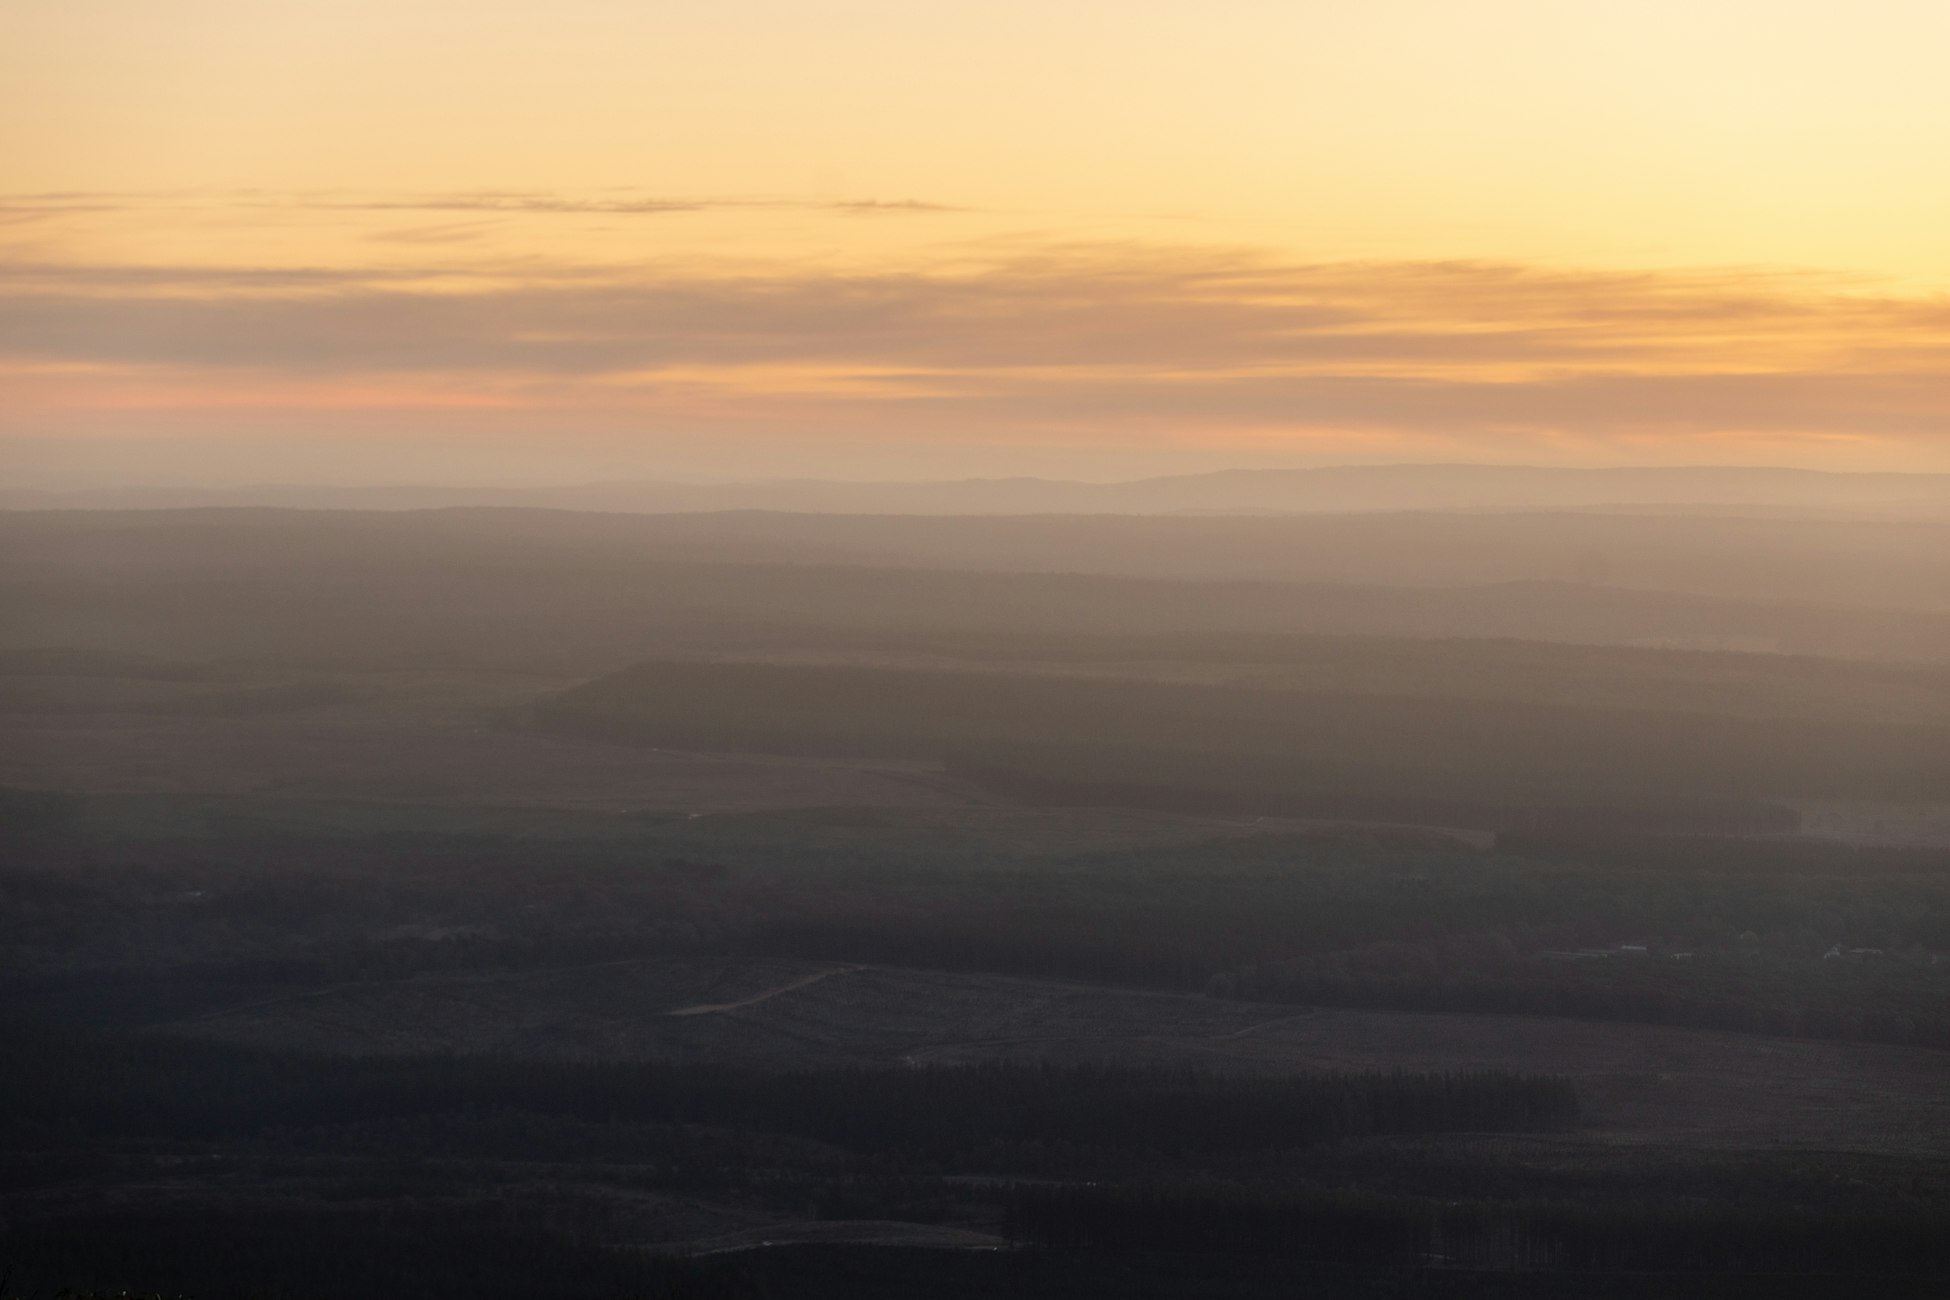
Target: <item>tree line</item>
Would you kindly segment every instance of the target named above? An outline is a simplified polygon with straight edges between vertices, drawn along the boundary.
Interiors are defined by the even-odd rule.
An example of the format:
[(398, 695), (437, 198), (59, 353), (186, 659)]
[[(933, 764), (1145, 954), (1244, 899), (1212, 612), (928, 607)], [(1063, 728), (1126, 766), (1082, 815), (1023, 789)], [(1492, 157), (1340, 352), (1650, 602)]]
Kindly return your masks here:
[(1179, 1181), (1171, 1183), (1016, 1185), (1007, 1196), (1006, 1223), (1013, 1236), (1051, 1246), (1105, 1250), (1168, 1249), (1231, 1254), (1273, 1254), (1352, 1264), (1424, 1265), (1447, 1268), (1576, 1272), (1767, 1272), (1939, 1278), (1950, 1275), (1950, 1237), (1941, 1211), (1888, 1209), (1854, 1214), (1817, 1214), (1784, 1207), (1719, 1204), (1595, 1205), (1560, 1202), (1434, 1201), (1426, 1198)]
[(0, 1128), (19, 1142), (61, 1134), (82, 1143), (108, 1138), (214, 1139), (287, 1128), (459, 1112), (525, 1112), (595, 1121), (707, 1125), (812, 1139), (856, 1151), (952, 1162), (975, 1150), (1054, 1144), (1172, 1156), (1296, 1148), (1369, 1135), (1550, 1128), (1576, 1120), (1576, 1090), (1564, 1079), (1496, 1071), (1242, 1076), (1137, 1064), (988, 1063), (769, 1071), (724, 1065), (565, 1061), (499, 1057), (377, 1057), (333, 1060), (136, 1035), (97, 1036), (18, 1026), (10, 1035), (17, 1048), (30, 1048), (36, 1069), (0, 1072)]

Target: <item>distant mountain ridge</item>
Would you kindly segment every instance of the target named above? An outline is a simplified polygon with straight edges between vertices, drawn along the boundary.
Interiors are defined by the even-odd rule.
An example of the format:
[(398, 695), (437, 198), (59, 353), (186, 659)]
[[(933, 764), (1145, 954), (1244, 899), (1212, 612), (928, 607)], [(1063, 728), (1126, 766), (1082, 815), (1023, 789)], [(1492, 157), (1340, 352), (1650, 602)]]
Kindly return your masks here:
[(636, 513), (692, 513), (744, 510), (847, 514), (1103, 514), (1316, 513), (1410, 511), (1669, 509), (1694, 511), (1835, 511), (1933, 517), (1950, 516), (1950, 474), (1850, 473), (1771, 467), (1641, 467), (1573, 468), (1463, 464), (1428, 464), (1232, 470), (1104, 483), (1022, 477), (900, 482), (795, 479), (713, 484), (625, 481), (537, 487), (345, 486), (267, 485), (233, 488), (135, 488), (56, 492), (14, 491), (0, 494), (0, 509), (107, 509), (230, 506), (399, 510), (491, 506), (520, 506)]

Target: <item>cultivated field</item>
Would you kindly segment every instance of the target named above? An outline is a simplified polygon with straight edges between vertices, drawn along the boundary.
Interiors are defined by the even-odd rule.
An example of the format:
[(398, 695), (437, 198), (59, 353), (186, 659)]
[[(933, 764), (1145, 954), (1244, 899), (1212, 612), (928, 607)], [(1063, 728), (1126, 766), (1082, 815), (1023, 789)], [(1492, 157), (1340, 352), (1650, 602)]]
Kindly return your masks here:
[(490, 1052), (563, 1057), (796, 1065), (1013, 1059), (1168, 1062), (1249, 1071), (1492, 1069), (1567, 1075), (1577, 1082), (1587, 1110), (1578, 1140), (1588, 1142), (1950, 1155), (1950, 1053), (1538, 1017), (1310, 1009), (1000, 976), (777, 962), (714, 964), (645, 960), (521, 975), (434, 977), (336, 988), (225, 1010), (155, 1028), (237, 1043), (335, 1053)]

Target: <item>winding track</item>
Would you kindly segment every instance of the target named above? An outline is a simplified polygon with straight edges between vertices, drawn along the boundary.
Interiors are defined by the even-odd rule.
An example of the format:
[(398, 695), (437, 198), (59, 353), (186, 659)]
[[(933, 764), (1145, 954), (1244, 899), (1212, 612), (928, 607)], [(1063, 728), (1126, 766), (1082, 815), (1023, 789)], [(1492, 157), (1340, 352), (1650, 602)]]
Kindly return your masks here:
[(780, 995), (840, 974), (853, 972), (865, 968), (849, 965), (820, 970), (785, 984), (736, 1001), (710, 1004), (701, 1004), (673, 1009), (663, 1014), (669, 1017), (685, 1017), (730, 1011), (762, 1003)]

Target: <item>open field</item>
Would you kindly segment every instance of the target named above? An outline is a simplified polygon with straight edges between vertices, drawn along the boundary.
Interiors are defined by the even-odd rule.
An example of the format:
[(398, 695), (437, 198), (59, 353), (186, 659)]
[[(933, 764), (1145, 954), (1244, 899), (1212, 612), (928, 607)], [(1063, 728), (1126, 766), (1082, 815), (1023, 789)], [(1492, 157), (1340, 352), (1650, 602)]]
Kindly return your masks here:
[[(1244, 1071), (1488, 1069), (1568, 1075), (1586, 1102), (1580, 1141), (1927, 1154), (1950, 1158), (1950, 1053), (1535, 1017), (1421, 1014), (1281, 1006), (999, 976), (769, 962), (720, 965), (652, 961), (500, 977), (427, 978), (325, 990), (155, 1026), (157, 1030), (243, 1044), (341, 1054), (435, 1051), (745, 1064), (946, 1063), (999, 1060), (1168, 1062)], [(682, 1014), (707, 999), (724, 1007), (710, 1014)]]

